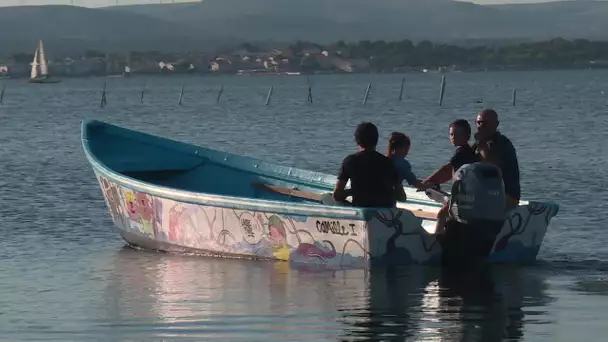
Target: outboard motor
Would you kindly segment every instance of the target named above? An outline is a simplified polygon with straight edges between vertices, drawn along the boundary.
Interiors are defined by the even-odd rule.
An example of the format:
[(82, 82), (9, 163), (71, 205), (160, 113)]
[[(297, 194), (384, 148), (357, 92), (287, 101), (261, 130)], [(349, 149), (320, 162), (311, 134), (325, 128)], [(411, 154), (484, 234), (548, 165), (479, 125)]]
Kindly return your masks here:
[(504, 186), (501, 171), (496, 165), (482, 162), (476, 162), (469, 164), (465, 164), (454, 173), (452, 191), (449, 200), (449, 215), (444, 236), (440, 239), (443, 249), (443, 263), (452, 266), (462, 267), (483, 262), (490, 252), (494, 244), (496, 238), (503, 226), (506, 209), (506, 202)]
[(450, 206), (450, 216), (459, 223), (477, 225), (490, 224), (503, 221), (506, 208), (506, 201), (504, 185), (500, 168), (493, 164), (480, 162), (474, 162), (476, 163), (466, 164), (461, 167), (454, 173), (451, 197), (449, 202)]

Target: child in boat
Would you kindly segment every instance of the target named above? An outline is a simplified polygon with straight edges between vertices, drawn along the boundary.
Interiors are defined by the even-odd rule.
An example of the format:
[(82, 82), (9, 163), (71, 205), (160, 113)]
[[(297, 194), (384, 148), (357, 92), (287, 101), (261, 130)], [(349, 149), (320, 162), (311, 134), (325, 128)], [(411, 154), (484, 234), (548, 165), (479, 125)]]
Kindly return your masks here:
[[(468, 142), (471, 135), (471, 128), (467, 120), (460, 119), (450, 123), (450, 140), (452, 145), (456, 147), (455, 152), (448, 162), (442, 166), (424, 181), (422, 183), (426, 185), (435, 184), (441, 184), (451, 180), (454, 173), (457, 170), (463, 165), (476, 162), (478, 158), (476, 157), (474, 152)], [(448, 216), (448, 204), (444, 203), (443, 207), (439, 211), (437, 215), (437, 222), (435, 230), (436, 233), (441, 233), (446, 223)]]
[[(399, 174), (399, 184), (402, 184), (404, 180), (408, 182), (408, 184), (422, 190), (431, 187), (431, 185), (424, 185), (421, 180), (418, 179), (412, 171), (411, 163), (406, 158), (409, 152), (411, 145), (411, 141), (408, 136), (400, 132), (392, 132), (389, 138), (387, 149), (387, 157), (389, 157), (394, 164)], [(406, 196), (401, 186), (398, 201), (406, 201)]]

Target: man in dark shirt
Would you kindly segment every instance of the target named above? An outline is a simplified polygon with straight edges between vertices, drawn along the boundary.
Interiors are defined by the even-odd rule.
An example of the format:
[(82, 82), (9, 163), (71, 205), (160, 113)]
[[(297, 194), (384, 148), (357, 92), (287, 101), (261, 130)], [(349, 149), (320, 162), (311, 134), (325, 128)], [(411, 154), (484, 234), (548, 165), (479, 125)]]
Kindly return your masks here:
[(475, 136), (476, 141), (472, 147), (476, 154), (480, 155), (479, 146), (482, 143), (487, 145), (489, 152), (497, 161), (497, 165), (501, 170), (507, 198), (507, 207), (512, 208), (517, 206), (521, 196), (519, 167), (515, 148), (509, 139), (497, 130), (499, 123), (496, 111), (489, 109), (485, 109), (479, 113), (476, 120), (477, 132)]
[[(352, 194), (352, 205), (359, 207), (395, 207), (399, 180), (397, 171), (392, 161), (387, 157), (376, 151), (379, 133), (376, 126), (368, 122), (363, 122), (356, 127), (355, 134), (355, 140), (359, 148), (359, 152), (347, 156), (342, 163), (333, 195), (334, 200), (338, 202), (345, 202), (347, 195)], [(344, 190), (349, 179), (351, 183), (350, 191)]]

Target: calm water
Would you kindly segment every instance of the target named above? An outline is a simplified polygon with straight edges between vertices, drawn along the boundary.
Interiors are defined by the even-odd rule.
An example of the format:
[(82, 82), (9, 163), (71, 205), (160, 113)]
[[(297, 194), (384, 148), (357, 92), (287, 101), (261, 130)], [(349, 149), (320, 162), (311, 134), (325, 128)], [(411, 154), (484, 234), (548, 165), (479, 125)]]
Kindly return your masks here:
[[(102, 79), (67, 79), (55, 85), (31, 85), (22, 80), (9, 80), (0, 113), (0, 232), (0, 339), (4, 341), (31, 340), (171, 340), (175, 339), (272, 341), (285, 340), (485, 341), (508, 340), (547, 341), (602, 340), (608, 332), (603, 316), (608, 308), (608, 220), (606, 216), (608, 173), (608, 72), (465, 73), (448, 75), (444, 108), (437, 107), (440, 75), (406, 75), (404, 102), (398, 103), (400, 75), (312, 76), (314, 104), (306, 104), (306, 80), (300, 77), (217, 77), (108, 79), (108, 107), (99, 109)], [(171, 255), (131, 250), (116, 235), (92, 171), (82, 154), (79, 137), (80, 119), (94, 118), (159, 135), (304, 168), (335, 173), (343, 157), (354, 150), (352, 128), (363, 119), (377, 123), (384, 141), (392, 130), (404, 131), (414, 140), (410, 159), (418, 176), (426, 176), (450, 155), (447, 124), (458, 117), (472, 120), (484, 105), (499, 111), (502, 131), (512, 139), (519, 154), (524, 198), (558, 201), (562, 210), (551, 223), (536, 265), (517, 268), (496, 267), (489, 274), (452, 276), (431, 268), (336, 272), (320, 272), (282, 264)], [(373, 84), (367, 105), (361, 104), (367, 83)], [(510, 106), (512, 88), (518, 88), (518, 106)], [(182, 106), (176, 105), (182, 83), (186, 85)], [(269, 106), (264, 105), (270, 84), (275, 90)], [(144, 81), (148, 90), (142, 106), (139, 91)], [(225, 88), (219, 104), (214, 103), (221, 84)]]

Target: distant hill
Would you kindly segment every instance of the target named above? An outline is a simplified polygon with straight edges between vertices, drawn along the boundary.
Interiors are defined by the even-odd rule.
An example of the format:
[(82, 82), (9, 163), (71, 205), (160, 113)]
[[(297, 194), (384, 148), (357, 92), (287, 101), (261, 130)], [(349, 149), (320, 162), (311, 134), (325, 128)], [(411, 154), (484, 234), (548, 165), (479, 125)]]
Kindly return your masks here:
[(244, 42), (292, 42), (296, 40), (305, 40), (325, 43), (340, 40), (354, 41), (365, 39), (401, 40), (406, 39), (452, 43), (457, 42), (469, 45), (481, 42), (539, 40), (557, 37), (572, 38), (608, 39), (608, 1), (569, 1), (549, 3), (486, 6), (448, 0), (205, 0), (201, 2), (176, 4), (123, 6), (95, 9), (67, 6), (0, 7), (0, 55), (15, 52), (33, 52), (37, 39), (44, 39), (50, 54), (60, 54), (89, 49), (99, 49), (107, 51), (149, 50), (172, 51), (197, 51)]
[(266, 40), (288, 42), (296, 40), (309, 40), (322, 43), (343, 39), (348, 40), (371, 39), (400, 40), (405, 38), (443, 40), (470, 38), (485, 38), (487, 31), (478, 26), (487, 22), (484, 16), (499, 11), (488, 7), (446, 0), (260, 0), (205, 0), (199, 3), (190, 3), (167, 5), (154, 5), (124, 6), (119, 9), (186, 25), (202, 34), (211, 33), (216, 35), (236, 37), (243, 40)]
[(227, 0), (203, 0), (202, 2), (167, 5), (124, 6), (119, 9), (189, 26), (201, 34), (225, 35), (245, 40), (262, 40), (291, 41), (299, 39), (326, 42), (338, 40), (382, 39), (389, 40), (404, 39), (442, 41), (489, 39), (546, 39), (554, 37), (608, 39), (608, 1), (566, 1), (550, 3), (482, 6), (471, 3), (445, 0)]
[(5, 55), (17, 52), (26, 52), (33, 53), (39, 39), (44, 39), (49, 54), (54, 55), (67, 54), (88, 49), (100, 49), (105, 51), (152, 50), (176, 50), (188, 48), (196, 49), (199, 44), (203, 44), (213, 40), (192, 32), (187, 28), (176, 23), (152, 17), (124, 11), (93, 9), (70, 6), (23, 6), (21, 7), (0, 7), (0, 55)]

